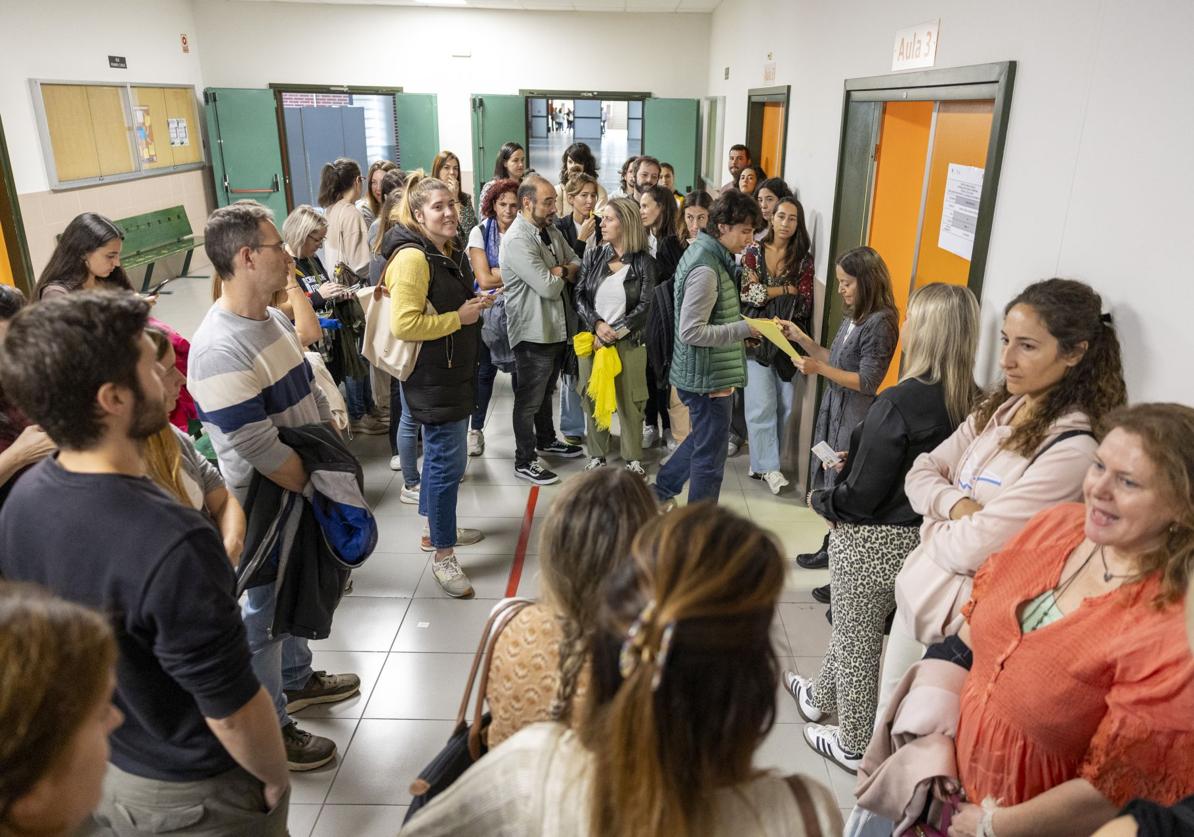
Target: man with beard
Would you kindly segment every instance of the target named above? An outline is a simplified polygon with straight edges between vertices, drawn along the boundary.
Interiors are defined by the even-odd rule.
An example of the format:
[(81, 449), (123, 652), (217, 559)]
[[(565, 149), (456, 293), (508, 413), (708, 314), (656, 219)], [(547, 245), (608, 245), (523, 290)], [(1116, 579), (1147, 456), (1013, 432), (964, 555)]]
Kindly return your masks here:
[(514, 393), (513, 426), (516, 439), (515, 475), (540, 486), (558, 482), (558, 476), (538, 463), (535, 452), (572, 459), (583, 455), (582, 447), (557, 439), (552, 416), (552, 394), (566, 354), (567, 342), (575, 329), (575, 307), (571, 301), (571, 287), (579, 272), (580, 262), (555, 225), (556, 195), (554, 187), (543, 177), (525, 177), (517, 192), (520, 212), (502, 238), (498, 259), (504, 284), (509, 341), (514, 352), (517, 382)]
[(634, 197), (636, 201), (640, 199), (642, 194), (658, 184), (661, 174), (661, 165), (658, 159), (650, 156), (643, 156), (638, 158), (637, 167), (634, 174)]
[(125, 720), (111, 735), (110, 761), (96, 827), (118, 835), (143, 834), (147, 823), (170, 824), (173, 834), (286, 834), (288, 778), (283, 744), (268, 695), (253, 672), (246, 634), (233, 592), (236, 584), (217, 530), (208, 518), (162, 492), (147, 476), (142, 450), (145, 440), (169, 425), (155, 343), (145, 334), (148, 304), (129, 292), (86, 291), (30, 306), (13, 319), (0, 358), (0, 384), (9, 398), (56, 443), (60, 453), (43, 461), (19, 478), (0, 516), (0, 576), (42, 585), (63, 598), (95, 609), (111, 617), (119, 648), (114, 699)]
[(747, 146), (740, 144), (736, 144), (730, 147), (728, 165), (731, 176), (731, 180), (720, 190), (723, 195), (728, 191), (737, 189), (739, 177), (742, 170), (753, 163), (751, 152)]
[[(205, 429), (209, 432), (228, 488), (244, 507), (254, 471), (290, 491), (301, 493), (309, 481), (298, 454), (279, 439), (278, 429), (331, 422), (331, 413), (288, 317), (270, 304), (277, 292), (302, 295), (294, 273), (294, 264), (267, 208), (254, 201), (242, 201), (213, 211), (205, 228), (205, 250), (221, 282), (221, 297), (208, 311), (192, 339), (187, 382)], [(359, 678), (352, 674), (338, 675), (313, 671), (307, 639), (272, 633), (277, 590), (274, 585), (253, 586), (247, 591), (243, 613), (256, 674), (274, 700), (291, 770), (302, 771), (321, 767), (334, 759), (337, 747), (331, 739), (303, 732), (288, 714), (312, 704), (339, 702), (359, 692)]]

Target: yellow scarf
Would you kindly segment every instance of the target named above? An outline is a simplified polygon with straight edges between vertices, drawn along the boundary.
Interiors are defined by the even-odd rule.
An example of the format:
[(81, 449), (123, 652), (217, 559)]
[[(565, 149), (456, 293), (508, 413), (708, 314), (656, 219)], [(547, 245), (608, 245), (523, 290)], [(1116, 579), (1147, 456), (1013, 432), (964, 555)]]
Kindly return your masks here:
[(586, 391), (594, 406), (593, 415), (598, 426), (603, 429), (609, 429), (612, 416), (616, 409), (616, 400), (615, 379), (622, 369), (621, 361), (614, 346), (603, 346), (594, 351), (594, 335), (589, 332), (579, 332), (573, 337), (574, 349), (578, 357), (586, 357), (594, 353), (592, 370), (587, 386)]

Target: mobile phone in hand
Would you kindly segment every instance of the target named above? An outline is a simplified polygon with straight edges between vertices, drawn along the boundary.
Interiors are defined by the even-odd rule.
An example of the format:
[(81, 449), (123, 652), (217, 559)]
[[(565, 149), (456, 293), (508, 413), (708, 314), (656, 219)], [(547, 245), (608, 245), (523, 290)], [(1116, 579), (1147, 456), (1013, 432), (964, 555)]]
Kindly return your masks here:
[(823, 441), (813, 447), (812, 451), (823, 463), (828, 469), (836, 466), (841, 462), (841, 458), (835, 450), (829, 445)]

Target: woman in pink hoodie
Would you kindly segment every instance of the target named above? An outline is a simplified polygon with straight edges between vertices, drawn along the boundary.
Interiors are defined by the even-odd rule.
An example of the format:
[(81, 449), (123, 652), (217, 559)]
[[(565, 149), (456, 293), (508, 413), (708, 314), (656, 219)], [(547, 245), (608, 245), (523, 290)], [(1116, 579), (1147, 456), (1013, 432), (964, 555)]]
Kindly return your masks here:
[(1001, 548), (1036, 513), (1053, 505), (1080, 499), (1083, 478), (1096, 448), (1091, 426), (1126, 399), (1118, 339), (1108, 316), (1101, 314), (1101, 296), (1082, 282), (1055, 278), (1031, 284), (1007, 306), (1001, 334), (1003, 382), (987, 394), (973, 414), (941, 446), (917, 458), (906, 480), (905, 490), (912, 508), (923, 516), (920, 546), (909, 555), (896, 581), (897, 613), (884, 660), (880, 705), (903, 674), (923, 654), (923, 646), (958, 632), (962, 624), (961, 610), (969, 598), (973, 576), (991, 553)]

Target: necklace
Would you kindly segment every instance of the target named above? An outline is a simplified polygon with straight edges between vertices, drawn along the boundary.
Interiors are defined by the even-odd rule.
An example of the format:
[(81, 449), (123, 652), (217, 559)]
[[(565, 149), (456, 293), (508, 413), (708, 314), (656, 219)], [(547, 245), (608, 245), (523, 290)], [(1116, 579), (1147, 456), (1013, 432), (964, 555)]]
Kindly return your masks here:
[(1118, 574), (1111, 573), (1105, 557), (1103, 545), (1098, 545), (1097, 550), (1100, 557), (1103, 568), (1103, 579), (1106, 584), (1115, 579), (1127, 579), (1133, 577), (1136, 573)]

